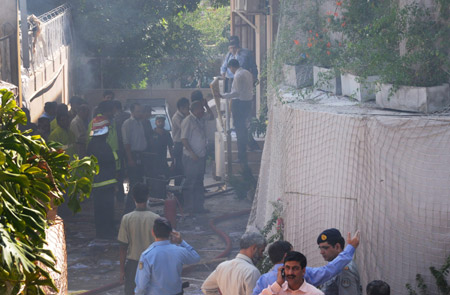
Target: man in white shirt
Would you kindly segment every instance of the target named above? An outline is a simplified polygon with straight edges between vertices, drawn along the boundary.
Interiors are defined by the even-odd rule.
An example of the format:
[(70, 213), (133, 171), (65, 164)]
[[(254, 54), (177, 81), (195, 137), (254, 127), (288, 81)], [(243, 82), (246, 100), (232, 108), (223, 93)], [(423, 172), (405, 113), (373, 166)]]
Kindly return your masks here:
[[(173, 115), (172, 120), (172, 137), (174, 144), (174, 175), (177, 176), (183, 175), (182, 154), (183, 156), (183, 145), (181, 139), (181, 126), (182, 122), (189, 114), (190, 104), (188, 98), (183, 97), (178, 100), (177, 105), (177, 112)], [(180, 185), (182, 178), (178, 176), (175, 180), (175, 185)]]
[(204, 294), (222, 294), (245, 295), (251, 295), (257, 281), (261, 274), (254, 264), (263, 257), (263, 252), (266, 245), (266, 240), (260, 233), (254, 232), (248, 232), (241, 237), (240, 244), (240, 251), (236, 258), (219, 264), (214, 272), (210, 274), (203, 284), (201, 289)]
[(233, 59), (228, 62), (228, 67), (234, 76), (231, 92), (227, 93), (221, 94), (222, 97), (228, 99), (232, 99), (232, 107), (233, 123), (236, 131), (238, 151), (238, 159), (241, 164), (247, 164), (247, 156), (246, 152), (248, 137), (248, 133), (246, 121), (250, 114), (253, 95), (253, 77), (250, 72), (240, 67), (238, 60)]
[[(209, 213), (209, 211), (204, 206), (204, 179), (206, 159), (207, 137), (206, 138), (205, 120), (210, 120), (215, 118), (205, 99), (202, 101), (194, 101), (191, 105), (191, 114), (182, 121), (181, 128), (181, 140), (184, 146), (182, 159), (184, 171), (185, 180), (183, 188), (184, 211), (193, 214)], [(205, 116), (205, 107), (208, 113)]]
[(270, 295), (277, 294), (282, 295), (291, 294), (324, 295), (324, 293), (305, 281), (304, 278), (307, 262), (306, 258), (301, 252), (292, 251), (286, 254), (284, 261), (284, 265), (278, 269), (277, 281), (262, 291), (259, 295)]

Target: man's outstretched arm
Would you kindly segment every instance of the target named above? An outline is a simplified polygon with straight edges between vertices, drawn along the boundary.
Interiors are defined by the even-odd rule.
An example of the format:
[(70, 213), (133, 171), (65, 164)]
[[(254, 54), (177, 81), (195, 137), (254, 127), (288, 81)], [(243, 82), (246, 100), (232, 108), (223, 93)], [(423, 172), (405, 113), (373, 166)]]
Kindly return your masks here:
[(345, 266), (351, 262), (354, 253), (359, 244), (360, 240), (360, 234), (358, 230), (352, 238), (350, 233), (348, 233), (347, 241), (347, 245), (343, 251), (332, 261), (326, 265), (321, 267), (306, 267), (306, 272), (304, 277), (307, 282), (315, 286), (318, 286), (322, 284), (338, 274), (343, 270)]

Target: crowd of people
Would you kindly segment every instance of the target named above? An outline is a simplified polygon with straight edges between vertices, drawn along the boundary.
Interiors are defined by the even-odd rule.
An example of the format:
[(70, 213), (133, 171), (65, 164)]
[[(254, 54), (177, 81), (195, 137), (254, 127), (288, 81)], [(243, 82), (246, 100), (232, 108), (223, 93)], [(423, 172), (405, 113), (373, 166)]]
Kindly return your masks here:
[[(174, 175), (176, 185), (183, 183), (182, 194), (178, 196), (185, 213), (193, 215), (208, 213), (204, 205), (204, 179), (207, 150), (206, 121), (214, 119), (214, 115), (201, 91), (195, 90), (191, 95), (190, 100), (184, 97), (178, 100), (176, 113), (172, 116), (172, 134), (164, 128), (166, 117), (157, 115), (154, 128), (150, 121), (152, 110), (150, 106), (132, 102), (127, 113), (112, 91), (104, 91), (102, 101), (92, 110), (83, 98), (75, 96), (70, 99), (70, 112), (67, 105), (48, 101), (36, 125), (30, 123), (22, 128), (31, 130), (46, 140), (59, 142), (68, 154), (80, 156), (93, 155), (98, 160), (99, 172), (95, 177), (92, 190), (96, 238), (117, 239), (120, 243), (120, 276), (124, 283), (126, 295), (157, 294), (171, 295), (183, 293), (181, 274), (183, 265), (200, 262), (200, 256), (173, 228), (168, 220), (149, 210), (147, 203), (149, 197), (165, 197), (150, 180), (165, 182)], [(201, 289), (204, 294), (242, 295), (257, 294), (362, 294), (357, 266), (352, 259), (359, 242), (359, 233), (347, 237), (347, 247), (339, 230), (332, 228), (319, 233), (317, 241), (321, 254), (328, 264), (317, 268), (307, 267), (307, 259), (302, 253), (295, 251), (288, 241), (276, 241), (268, 247), (268, 255), (274, 266), (269, 272), (261, 275), (256, 265), (263, 257), (267, 242), (261, 234), (256, 232), (247, 232), (240, 238), (240, 251), (234, 259), (219, 264), (203, 283)], [(231, 99), (233, 120), (238, 145), (238, 162), (244, 167), (248, 165), (247, 148), (259, 148), (248, 130), (247, 120), (251, 112), (254, 86), (257, 81), (257, 69), (251, 51), (241, 48), (237, 37), (231, 36), (228, 51), (220, 72), (226, 78), (225, 91), (219, 95), (226, 99)], [(390, 295), (389, 285), (381, 281), (373, 281), (367, 287), (367, 295)], [(114, 219), (115, 200), (125, 201), (125, 207), (117, 235)], [(124, 180), (129, 182), (130, 192), (125, 196)]]
[[(360, 242), (359, 231), (352, 236), (348, 232), (347, 245), (339, 230), (332, 228), (325, 230), (318, 235), (317, 242), (320, 253), (328, 264), (321, 267), (307, 267), (307, 259), (302, 253), (295, 251), (289, 241), (274, 241), (268, 248), (268, 255), (273, 266), (270, 271), (262, 275), (256, 266), (263, 257), (268, 241), (258, 232), (247, 231), (240, 239), (240, 251), (234, 259), (220, 263), (212, 273), (206, 278), (201, 287), (202, 294), (265, 295), (275, 294), (346, 295), (362, 295), (362, 290), (357, 267), (352, 258)], [(183, 265), (200, 262), (200, 256), (187, 242), (182, 239), (180, 233), (173, 230), (169, 221), (148, 211), (144, 212), (147, 190), (138, 183), (133, 190), (136, 206), (141, 209), (123, 217), (118, 240), (123, 244), (121, 251), (121, 276), (125, 282), (125, 294), (147, 295), (154, 294), (183, 294), (183, 286), (181, 275)], [(390, 287), (386, 282), (378, 280), (369, 283), (366, 288), (366, 295), (390, 295)], [(126, 254), (127, 246), (130, 251)], [(149, 233), (151, 224), (151, 238)]]

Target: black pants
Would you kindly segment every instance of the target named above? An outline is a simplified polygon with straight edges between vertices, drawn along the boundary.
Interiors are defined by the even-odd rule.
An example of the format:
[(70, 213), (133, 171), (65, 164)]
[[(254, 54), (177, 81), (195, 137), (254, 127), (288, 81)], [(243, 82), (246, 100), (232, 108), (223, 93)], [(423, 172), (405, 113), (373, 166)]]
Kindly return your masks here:
[(125, 274), (124, 287), (125, 295), (134, 295), (134, 290), (136, 286), (135, 282), (135, 278), (137, 270), (138, 265), (139, 261), (127, 259), (125, 263)]
[[(173, 174), (173, 176), (180, 176), (184, 175), (183, 165), (182, 161), (183, 155), (183, 146), (182, 142), (175, 142), (173, 152), (175, 160), (175, 164)], [(180, 185), (182, 180), (182, 177), (177, 177), (175, 180), (175, 185)]]
[(248, 138), (247, 119), (250, 113), (251, 107), (251, 101), (242, 101), (238, 99), (232, 101), (232, 109), (233, 121), (236, 133), (237, 140), (238, 154), (238, 158), (241, 164), (247, 164), (247, 146)]
[(115, 186), (116, 185), (112, 184), (101, 187), (95, 188), (91, 191), (94, 199), (94, 216), (96, 232), (96, 237), (101, 238), (114, 238), (116, 234), (114, 226), (114, 194)]
[(192, 212), (201, 211), (204, 207), (204, 187), (203, 183), (205, 171), (205, 157), (194, 160), (190, 157), (186, 155), (183, 155), (184, 174), (186, 176), (183, 188), (184, 210), (188, 212)]
[(131, 194), (133, 186), (137, 183), (139, 182), (143, 182), (144, 171), (143, 154), (139, 152), (132, 152), (132, 156), (134, 161), (136, 165), (134, 166), (127, 166), (127, 170), (129, 181), (129, 191), (127, 196), (125, 205), (124, 214), (131, 212), (135, 209), (135, 204)]

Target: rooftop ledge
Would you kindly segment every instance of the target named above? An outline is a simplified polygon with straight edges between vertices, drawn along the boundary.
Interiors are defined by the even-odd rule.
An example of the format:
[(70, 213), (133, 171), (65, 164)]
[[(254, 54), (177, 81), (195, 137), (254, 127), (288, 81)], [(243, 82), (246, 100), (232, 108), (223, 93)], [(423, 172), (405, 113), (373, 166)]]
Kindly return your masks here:
[(286, 86), (281, 86), (278, 91), (275, 97), (280, 103), (294, 109), (299, 109), (311, 111), (360, 116), (386, 116), (409, 117), (450, 117), (450, 107), (441, 112), (428, 114), (384, 109), (380, 108), (374, 101), (366, 102), (360, 102), (349, 97), (337, 95), (319, 90), (298, 89)]

